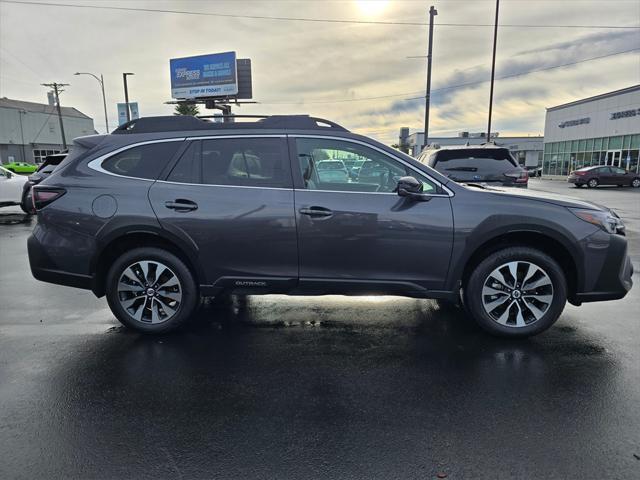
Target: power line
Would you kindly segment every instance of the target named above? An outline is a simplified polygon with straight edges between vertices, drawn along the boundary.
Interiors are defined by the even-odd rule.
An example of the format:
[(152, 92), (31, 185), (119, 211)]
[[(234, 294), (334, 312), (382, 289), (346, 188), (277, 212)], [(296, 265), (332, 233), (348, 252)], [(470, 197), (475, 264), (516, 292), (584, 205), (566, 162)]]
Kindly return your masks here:
[[(414, 95), (423, 92), (404, 92), (406, 93), (391, 94), (382, 96), (378, 96), (357, 98), (334, 100), (318, 101), (276, 102), (259, 102), (263, 105), (293, 105), (302, 104), (306, 105), (315, 104), (328, 104), (383, 99), (387, 98), (402, 97), (409, 95)], [(575, 61), (516, 73), (497, 77), (495, 78), (501, 80), (521, 76), (532, 73), (550, 70), (578, 64), (586, 62), (628, 53), (640, 50), (640, 47), (598, 56), (583, 59)], [(432, 92), (437, 92), (477, 85), (488, 82), (489, 79), (470, 82), (432, 89)], [(414, 100), (426, 98), (423, 95), (416, 97), (406, 98), (403, 100)]]
[[(535, 69), (497, 77), (499, 80), (512, 78), (538, 72), (546, 71), (550, 70), (578, 64), (586, 62), (628, 53), (640, 50), (640, 47), (613, 53), (584, 59), (576, 61)], [(471, 82), (436, 89), (433, 91), (442, 91), (476, 85), (488, 82), (489, 80), (484, 80)], [(424, 98), (424, 97), (405, 98), (405, 100), (414, 100)]]
[[(427, 23), (419, 22), (393, 21), (368, 21), (362, 20), (295, 17), (230, 14), (211, 12), (203, 12), (184, 10), (175, 10), (152, 8), (128, 7), (97, 5), (39, 2), (12, 0), (0, 0), (1, 3), (28, 5), (108, 10), (141, 12), (150, 13), (161, 13), (232, 18), (259, 20), (288, 21), (322, 23), (380, 25), (415, 26), (427, 26)], [(569, 28), (592, 29), (640, 29), (640, 26), (600, 25), (553, 25), (531, 24), (501, 24), (500, 27), (515, 28)], [(438, 27), (493, 27), (493, 24), (449, 23), (437, 23)]]

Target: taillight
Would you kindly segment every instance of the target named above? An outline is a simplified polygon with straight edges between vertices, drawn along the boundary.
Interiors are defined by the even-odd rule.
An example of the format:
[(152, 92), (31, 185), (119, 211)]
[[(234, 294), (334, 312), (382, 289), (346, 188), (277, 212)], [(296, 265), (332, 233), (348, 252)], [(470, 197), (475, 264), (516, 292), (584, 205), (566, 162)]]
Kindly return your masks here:
[(32, 196), (33, 206), (35, 210), (40, 210), (65, 194), (66, 190), (62, 188), (46, 187), (37, 186), (32, 189)]
[(586, 175), (587, 172), (583, 171), (573, 171), (575, 172), (570, 172), (573, 174), (578, 176), (582, 176)]
[(515, 183), (528, 183), (529, 175), (528, 176), (528, 171), (524, 170), (515, 170), (504, 173), (504, 175), (507, 177), (514, 179)]

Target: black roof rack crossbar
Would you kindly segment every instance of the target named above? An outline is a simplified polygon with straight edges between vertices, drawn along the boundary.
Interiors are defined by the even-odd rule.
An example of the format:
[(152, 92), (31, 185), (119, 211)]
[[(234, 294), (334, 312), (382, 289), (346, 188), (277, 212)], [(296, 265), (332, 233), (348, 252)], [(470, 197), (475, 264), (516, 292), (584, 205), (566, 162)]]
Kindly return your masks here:
[[(115, 129), (112, 133), (115, 134), (164, 132), (175, 131), (216, 130), (231, 129), (278, 129), (301, 130), (330, 130), (347, 132), (348, 130), (336, 123), (325, 119), (303, 115), (237, 115), (205, 116), (201, 118), (177, 115), (169, 116), (145, 117), (129, 121)], [(258, 120), (254, 122), (225, 122), (221, 123), (211, 122), (205, 118), (225, 118), (232, 119), (251, 118)]]

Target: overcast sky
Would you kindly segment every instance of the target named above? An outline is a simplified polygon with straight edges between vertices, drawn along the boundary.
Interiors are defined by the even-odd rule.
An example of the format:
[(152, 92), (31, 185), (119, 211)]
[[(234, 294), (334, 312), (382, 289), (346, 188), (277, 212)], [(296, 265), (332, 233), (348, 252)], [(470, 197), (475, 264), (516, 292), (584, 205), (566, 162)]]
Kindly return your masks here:
[[(412, 132), (423, 129), (424, 105), (424, 94), (426, 59), (406, 57), (426, 54), (427, 26), (332, 23), (239, 18), (6, 3), (0, 3), (0, 97), (46, 103), (46, 88), (39, 83), (58, 81), (71, 84), (61, 96), (62, 105), (75, 107), (94, 118), (97, 131), (105, 131), (99, 85), (90, 76), (74, 77), (76, 70), (104, 74), (111, 127), (117, 122), (116, 103), (124, 101), (121, 72), (136, 72), (129, 80), (130, 101), (139, 101), (141, 116), (171, 114), (173, 106), (163, 104), (170, 99), (169, 58), (235, 50), (239, 58), (252, 58), (254, 99), (262, 103), (233, 109), (237, 114), (306, 113), (331, 119), (357, 132), (367, 134), (389, 143), (397, 141), (399, 127), (408, 126)], [(496, 81), (493, 128), (503, 135), (542, 134), (546, 107), (640, 83), (640, 50), (612, 56), (610, 54), (640, 47), (640, 29), (534, 28), (504, 26), (498, 33), (497, 78), (595, 57), (606, 57)], [(429, 4), (438, 8), (436, 23), (492, 24), (495, 12), (495, 0), (373, 1), (216, 1), (194, 0), (174, 1), (42, 0), (57, 4), (113, 6), (261, 16), (370, 21), (427, 22)], [(455, 135), (460, 131), (486, 131), (492, 39), (492, 27), (436, 25), (434, 37), (431, 127), (432, 135)], [(640, 0), (501, 0), (500, 22), (506, 25), (577, 25), (640, 26)]]

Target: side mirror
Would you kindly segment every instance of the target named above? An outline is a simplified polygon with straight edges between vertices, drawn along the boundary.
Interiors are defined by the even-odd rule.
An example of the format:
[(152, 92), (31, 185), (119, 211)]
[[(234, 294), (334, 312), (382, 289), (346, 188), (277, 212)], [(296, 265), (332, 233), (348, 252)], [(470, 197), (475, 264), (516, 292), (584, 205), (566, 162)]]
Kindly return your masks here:
[(397, 183), (397, 187), (396, 190), (398, 195), (402, 197), (407, 197), (419, 201), (428, 201), (431, 197), (427, 196), (423, 194), (423, 184), (418, 180), (414, 177), (410, 176), (406, 176), (400, 178)]

